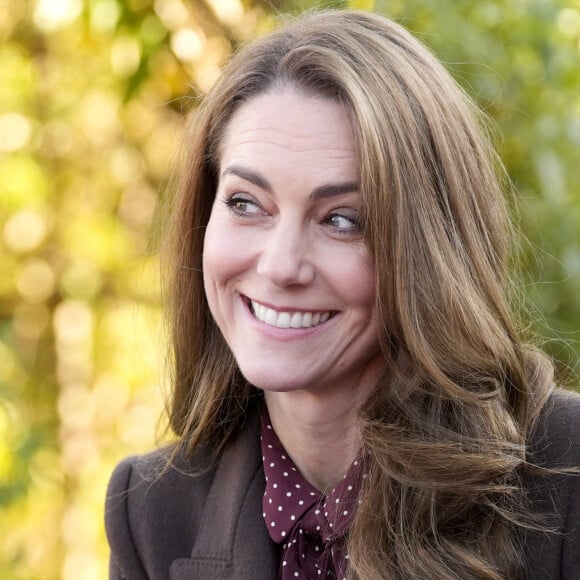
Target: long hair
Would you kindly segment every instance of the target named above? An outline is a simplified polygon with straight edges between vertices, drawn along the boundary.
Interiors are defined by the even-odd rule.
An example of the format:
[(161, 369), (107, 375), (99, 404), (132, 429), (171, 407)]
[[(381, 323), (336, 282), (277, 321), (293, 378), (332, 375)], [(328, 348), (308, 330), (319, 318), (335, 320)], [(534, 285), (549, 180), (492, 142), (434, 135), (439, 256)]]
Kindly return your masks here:
[(515, 288), (508, 271), (512, 234), (502, 183), (506, 181), (473, 104), (430, 51), (402, 27), (378, 15), (347, 11), (324, 11), (303, 16), (240, 51), (225, 68), (220, 79), (194, 115), (171, 225), (171, 319), (175, 377), (170, 422), (187, 452), (206, 445), (218, 453), (241, 425), (257, 390), (243, 378), (211, 315), (203, 290), (202, 267), (203, 238), (217, 187), (219, 147), (227, 123), (238, 107), (256, 95), (288, 86), (345, 104), (351, 118), (360, 177), (364, 234), (374, 262), (381, 346), (388, 371), (358, 413), (369, 474), (348, 539), (349, 575), (370, 580), (389, 578), (512, 578), (519, 566), (515, 528), (527, 521), (519, 477), (525, 464), (527, 433), (552, 388), (553, 368), (546, 357), (524, 343), (510, 307)]

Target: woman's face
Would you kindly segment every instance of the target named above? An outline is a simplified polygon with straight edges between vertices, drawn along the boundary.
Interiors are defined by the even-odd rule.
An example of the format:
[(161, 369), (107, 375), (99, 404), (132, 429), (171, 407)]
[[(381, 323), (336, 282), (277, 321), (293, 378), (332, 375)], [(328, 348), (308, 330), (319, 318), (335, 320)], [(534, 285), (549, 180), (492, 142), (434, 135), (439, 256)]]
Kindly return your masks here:
[(361, 202), (358, 190), (358, 172), (352, 133), (344, 106), (330, 100), (305, 96), (291, 87), (280, 91), (261, 94), (241, 106), (229, 122), (220, 149), (218, 189), (205, 236), (203, 262), (205, 290), (212, 314), (246, 379), (256, 386), (269, 391), (349, 389), (376, 381), (377, 369), (382, 368), (374, 300), (374, 274), (369, 252), (363, 240), (359, 226)]

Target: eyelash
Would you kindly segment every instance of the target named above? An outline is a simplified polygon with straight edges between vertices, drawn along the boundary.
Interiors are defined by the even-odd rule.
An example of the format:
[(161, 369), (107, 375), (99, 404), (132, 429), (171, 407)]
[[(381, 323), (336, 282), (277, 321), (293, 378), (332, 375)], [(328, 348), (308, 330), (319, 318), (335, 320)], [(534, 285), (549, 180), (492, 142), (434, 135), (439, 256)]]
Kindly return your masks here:
[(224, 200), (225, 205), (229, 208), (232, 212), (241, 217), (248, 217), (254, 215), (246, 211), (239, 209), (238, 204), (252, 205), (256, 208), (261, 210), (260, 206), (253, 200), (248, 198), (239, 196), (239, 194), (235, 194), (230, 197)]
[[(254, 200), (237, 194), (234, 194), (223, 200), (224, 204), (237, 216), (243, 218), (251, 218), (256, 216), (259, 211), (264, 211), (258, 203)], [(360, 233), (360, 223), (358, 219), (343, 214), (337, 211), (332, 211), (327, 216), (323, 222), (331, 226), (335, 233), (346, 236)], [(341, 219), (346, 220), (353, 225), (347, 228), (338, 228), (330, 223), (335, 219)], [(253, 206), (257, 210), (256, 213), (245, 211), (238, 206), (244, 204)]]
[(346, 220), (352, 224), (349, 228), (340, 228), (333, 226), (334, 231), (341, 235), (349, 235), (360, 232), (360, 225), (359, 220), (345, 215), (337, 212), (333, 212), (328, 215), (325, 221), (327, 223), (330, 225), (332, 220), (336, 218)]

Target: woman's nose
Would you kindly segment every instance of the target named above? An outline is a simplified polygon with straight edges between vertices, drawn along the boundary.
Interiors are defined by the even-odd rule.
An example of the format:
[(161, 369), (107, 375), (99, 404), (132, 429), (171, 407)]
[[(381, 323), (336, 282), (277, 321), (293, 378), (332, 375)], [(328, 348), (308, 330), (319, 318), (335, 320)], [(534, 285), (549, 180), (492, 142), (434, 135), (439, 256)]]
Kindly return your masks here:
[(258, 263), (257, 270), (259, 274), (269, 279), (272, 284), (279, 287), (286, 287), (296, 285), (308, 285), (313, 281), (315, 274), (315, 266), (309, 257), (309, 244), (307, 234), (297, 227), (288, 226), (278, 223), (265, 238), (261, 254)]

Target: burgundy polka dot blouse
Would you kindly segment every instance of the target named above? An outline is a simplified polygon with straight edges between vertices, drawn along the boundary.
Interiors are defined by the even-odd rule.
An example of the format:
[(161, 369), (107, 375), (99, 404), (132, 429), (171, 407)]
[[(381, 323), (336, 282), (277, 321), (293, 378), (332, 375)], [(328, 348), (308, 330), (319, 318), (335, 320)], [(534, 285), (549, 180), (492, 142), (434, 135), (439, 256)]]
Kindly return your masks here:
[(263, 501), (263, 514), (271, 539), (281, 547), (278, 579), (283, 580), (345, 579), (348, 557), (346, 551), (346, 536), (358, 503), (359, 482), (362, 476), (360, 460), (355, 461), (342, 481), (326, 496), (306, 481), (286, 452), (271, 425), (265, 405), (262, 411), (261, 442), (266, 485)]

